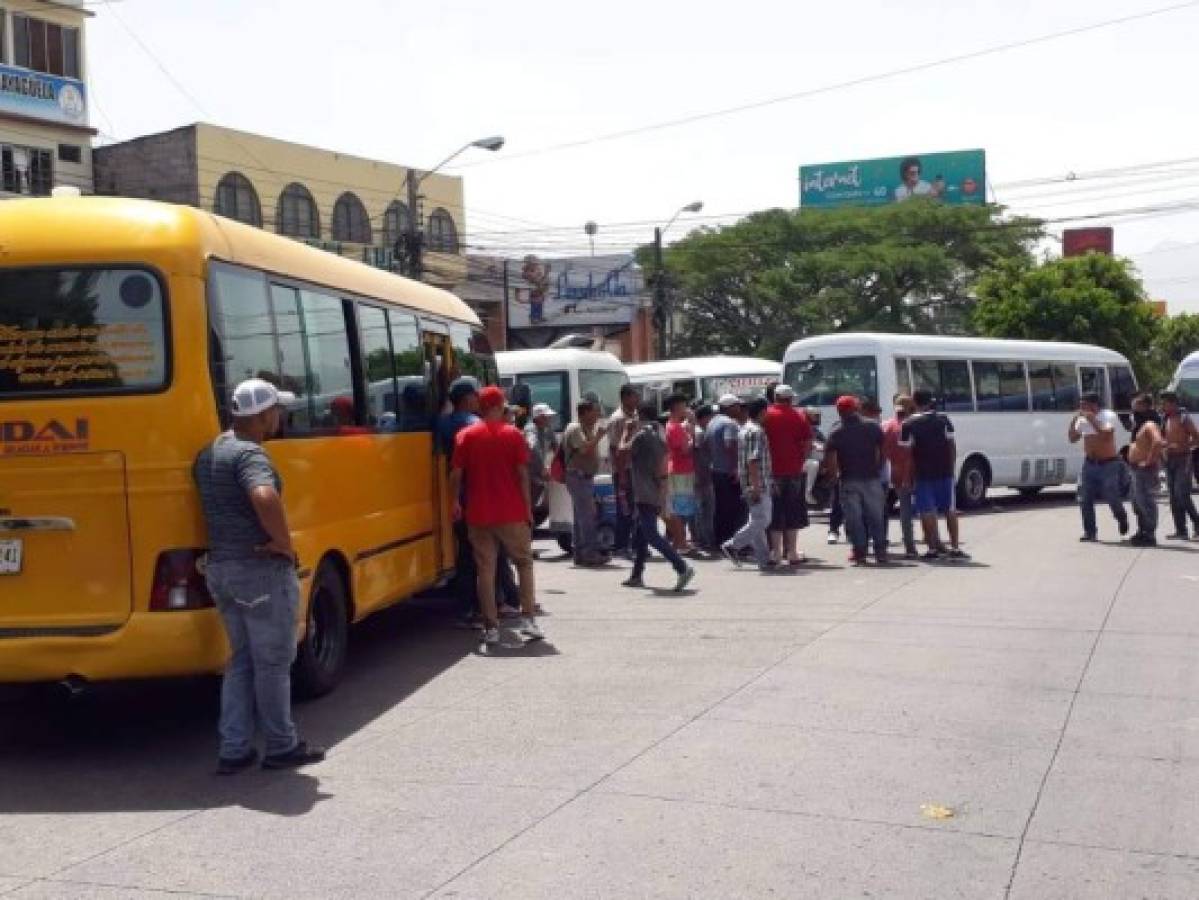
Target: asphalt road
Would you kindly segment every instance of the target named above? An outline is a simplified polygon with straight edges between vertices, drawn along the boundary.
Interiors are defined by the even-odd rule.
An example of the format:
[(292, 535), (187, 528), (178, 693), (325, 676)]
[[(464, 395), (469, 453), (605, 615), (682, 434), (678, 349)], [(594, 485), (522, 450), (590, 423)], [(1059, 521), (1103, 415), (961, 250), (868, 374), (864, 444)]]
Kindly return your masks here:
[[(548, 641), (481, 657), (472, 634), (455, 629), (445, 601), (417, 600), (355, 629), (350, 674), (336, 694), (296, 711), (306, 737), (332, 748), (326, 763), (301, 772), (214, 777), (216, 694), (213, 681), (109, 686), (72, 705), (22, 692), (0, 698), (0, 895), (16, 897), (152, 898), (162, 896), (306, 897), (614, 897), (1193, 898), (1199, 895), (1199, 543), (1142, 552), (1118, 545), (1111, 519), (1101, 519), (1101, 545), (1079, 545), (1077, 513), (1067, 491), (1028, 502), (1008, 500), (964, 524), (973, 563), (848, 569), (843, 545), (827, 547), (821, 527), (804, 533), (813, 564), (794, 576), (765, 576), (718, 561), (700, 563), (694, 589), (683, 596), (619, 588), (627, 569), (575, 570), (546, 541), (538, 575)], [(657, 563), (646, 580), (666, 587), (672, 573)]]

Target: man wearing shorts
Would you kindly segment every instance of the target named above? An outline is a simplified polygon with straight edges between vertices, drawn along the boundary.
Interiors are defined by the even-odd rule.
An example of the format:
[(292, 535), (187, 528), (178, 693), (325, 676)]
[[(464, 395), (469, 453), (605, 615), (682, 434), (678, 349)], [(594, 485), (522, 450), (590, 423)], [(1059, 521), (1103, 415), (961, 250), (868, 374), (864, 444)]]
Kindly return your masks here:
[[(931, 560), (947, 557), (953, 559), (967, 559), (968, 555), (960, 549), (959, 520), (955, 504), (955, 484), (956, 448), (954, 428), (949, 418), (934, 409), (932, 393), (923, 389), (915, 391), (913, 398), (916, 414), (905, 420), (901, 427), (900, 445), (911, 449), (915, 483), (915, 503), (928, 549), (923, 558)], [(938, 526), (938, 515), (945, 515), (950, 542), (948, 551), (941, 541)]]
[(669, 418), (665, 428), (665, 437), (668, 453), (668, 528), (673, 547), (679, 553), (689, 552), (687, 534), (689, 528), (693, 536), (696, 513), (694, 446), (695, 442), (695, 418), (688, 406), (687, 398), (681, 394), (673, 394), (667, 400)]
[(766, 412), (763, 423), (770, 449), (774, 478), (774, 492), (770, 533), (773, 560), (796, 566), (804, 560), (797, 546), (798, 532), (809, 525), (806, 500), (806, 479), (804, 467), (812, 442), (812, 429), (805, 413), (793, 408), (794, 391), (789, 385), (781, 384), (774, 388), (774, 401)]

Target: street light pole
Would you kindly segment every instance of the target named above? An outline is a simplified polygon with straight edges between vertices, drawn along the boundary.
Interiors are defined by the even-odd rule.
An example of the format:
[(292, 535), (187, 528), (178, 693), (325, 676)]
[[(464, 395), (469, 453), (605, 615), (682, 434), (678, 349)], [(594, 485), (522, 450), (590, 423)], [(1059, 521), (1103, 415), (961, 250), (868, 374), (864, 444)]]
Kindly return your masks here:
[(697, 213), (703, 210), (703, 201), (696, 201), (682, 207), (669, 219), (664, 227), (655, 227), (654, 236), (655, 280), (654, 295), (654, 322), (657, 329), (657, 355), (660, 360), (666, 359), (670, 350), (669, 331), (673, 326), (673, 317), (668, 297), (662, 247), (663, 235), (683, 212)]
[(407, 171), (405, 179), (409, 214), (403, 236), (398, 240), (394, 251), (401, 259), (406, 260), (405, 275), (416, 280), (423, 280), (423, 222), (418, 210), (419, 202), (419, 187), (425, 180), (468, 149), (477, 148), (495, 152), (503, 147), (505, 140), (502, 136), (493, 136), (476, 140), (464, 145), (432, 168), (419, 174), (413, 168)]

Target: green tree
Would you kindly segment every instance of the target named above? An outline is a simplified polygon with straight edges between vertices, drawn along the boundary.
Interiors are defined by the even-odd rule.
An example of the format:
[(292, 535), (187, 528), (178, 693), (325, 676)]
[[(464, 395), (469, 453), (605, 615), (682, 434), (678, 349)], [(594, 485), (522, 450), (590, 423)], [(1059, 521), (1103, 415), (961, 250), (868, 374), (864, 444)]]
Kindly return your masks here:
[(1090, 254), (1079, 257), (1052, 259), (1033, 266), (1012, 261), (982, 276), (977, 287), (978, 301), (972, 319), (978, 333), (996, 337), (1067, 341), (1097, 344), (1118, 351), (1130, 359), (1142, 384), (1152, 384), (1154, 379), (1149, 351), (1160, 327), (1130, 261), (1101, 254)]
[(1199, 350), (1199, 314), (1179, 314), (1161, 321), (1160, 326), (1154, 339), (1149, 358), (1151, 381), (1147, 383), (1158, 389), (1163, 388), (1169, 381), (1180, 362), (1189, 354)]
[[(931, 202), (913, 201), (888, 207), (798, 211), (770, 210), (756, 213), (728, 228), (700, 230), (665, 250), (664, 259), (672, 308), (682, 324), (671, 351), (676, 355), (734, 353), (779, 358), (791, 340), (831, 331), (964, 332), (973, 303), (973, 287), (983, 269), (1011, 261), (1031, 265), (1031, 251), (1041, 233), (1040, 222), (1029, 219), (1000, 220), (998, 208), (944, 206)], [(641, 250), (640, 262), (653, 277), (654, 263), (648, 247)]]

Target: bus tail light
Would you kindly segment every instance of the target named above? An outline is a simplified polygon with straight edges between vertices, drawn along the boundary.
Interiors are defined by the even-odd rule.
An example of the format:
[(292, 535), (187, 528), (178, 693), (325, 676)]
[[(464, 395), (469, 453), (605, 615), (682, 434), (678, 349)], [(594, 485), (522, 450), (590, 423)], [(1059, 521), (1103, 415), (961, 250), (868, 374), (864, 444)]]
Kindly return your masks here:
[(150, 611), (196, 610), (214, 607), (214, 603), (208, 591), (201, 566), (205, 551), (199, 550), (174, 550), (161, 553), (157, 561), (150, 602)]

